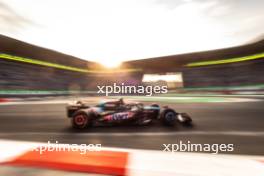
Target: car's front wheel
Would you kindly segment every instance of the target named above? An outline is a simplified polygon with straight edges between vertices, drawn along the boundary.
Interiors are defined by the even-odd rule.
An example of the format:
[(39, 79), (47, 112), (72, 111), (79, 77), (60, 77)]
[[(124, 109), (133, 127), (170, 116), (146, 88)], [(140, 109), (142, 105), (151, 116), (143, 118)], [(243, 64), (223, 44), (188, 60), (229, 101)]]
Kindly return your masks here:
[(160, 119), (163, 124), (167, 126), (171, 126), (175, 125), (175, 124), (177, 120), (177, 114), (173, 109), (167, 108), (165, 109), (161, 112)]
[(73, 116), (71, 120), (72, 127), (76, 129), (82, 129), (86, 128), (90, 123), (91, 125), (91, 120), (87, 114), (88, 113), (86, 113), (82, 111), (77, 111)]

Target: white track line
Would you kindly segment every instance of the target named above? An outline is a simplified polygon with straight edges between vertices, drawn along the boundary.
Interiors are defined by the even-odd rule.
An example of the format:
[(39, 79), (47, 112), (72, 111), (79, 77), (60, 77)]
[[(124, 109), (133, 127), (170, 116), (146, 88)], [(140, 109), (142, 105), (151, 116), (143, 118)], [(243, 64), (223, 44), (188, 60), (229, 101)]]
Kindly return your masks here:
[(250, 136), (263, 137), (264, 135), (264, 131), (180, 131), (178, 132), (114, 132), (108, 133), (110, 132), (104, 133), (97, 133), (99, 132), (93, 133), (86, 132), (84, 133), (73, 133), (53, 132), (9, 132), (5, 133), (1, 131), (0, 136), (13, 135), (54, 135), (73, 136), (71, 135), (78, 136), (114, 136), (118, 137), (127, 136), (165, 136), (184, 135), (197, 135), (212, 136), (216, 135), (239, 136)]
[(0, 106), (11, 105), (33, 105), (48, 104), (66, 104), (71, 102), (73, 101), (67, 100), (48, 100), (46, 101), (26, 101), (12, 102), (8, 102), (0, 103)]
[[(260, 99), (248, 98), (243, 98), (237, 97), (239, 98), (231, 97), (187, 97), (189, 96), (183, 97), (167, 97), (157, 96), (149, 97), (147, 96), (143, 97), (137, 96), (139, 97), (127, 97), (127, 99), (134, 100), (142, 100), (140, 101), (148, 100), (152, 100), (153, 98), (153, 101), (166, 100), (190, 100), (190, 101), (194, 100), (196, 101), (200, 99), (208, 99), (208, 103), (219, 103), (224, 102), (222, 103), (237, 102), (247, 102), (264, 101)], [(216, 98), (218, 99), (213, 99)], [(201, 102), (203, 102), (202, 100)], [(180, 101), (179, 103), (181, 103)]]
[[(224, 97), (220, 97), (223, 99), (217, 100), (212, 99), (213, 98), (220, 98), (218, 97), (149, 97), (145, 96), (143, 97), (137, 96), (139, 97), (124, 97), (128, 100), (132, 101), (139, 100), (137, 101), (151, 100), (159, 102), (159, 100), (188, 100), (192, 101), (192, 99), (196, 100), (200, 98), (204, 98), (204, 99), (208, 98), (213, 100), (208, 101), (208, 103), (221, 103), (244, 102), (248, 102), (263, 101), (262, 99), (246, 98), (236, 98)], [(0, 106), (9, 105), (31, 105), (50, 104), (66, 104), (78, 99), (78, 98), (74, 99), (65, 99), (49, 100), (29, 101), (16, 101), (6, 102), (0, 103)], [(95, 97), (97, 98), (88, 99), (90, 98), (84, 99), (81, 100), (97, 103), (96, 102), (100, 101), (99, 97)], [(174, 102), (177, 103), (182, 103), (180, 102)], [(109, 97), (107, 98), (111, 98), (113, 97)], [(106, 98), (101, 98), (104, 99)]]

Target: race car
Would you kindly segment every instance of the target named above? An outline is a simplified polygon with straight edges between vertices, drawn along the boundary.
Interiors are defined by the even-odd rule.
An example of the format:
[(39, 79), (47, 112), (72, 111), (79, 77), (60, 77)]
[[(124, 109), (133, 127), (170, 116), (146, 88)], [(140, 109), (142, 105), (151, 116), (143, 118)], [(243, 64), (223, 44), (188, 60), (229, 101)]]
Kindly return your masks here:
[(186, 125), (191, 125), (192, 121), (191, 117), (186, 113), (180, 113), (175, 111), (167, 106), (161, 107), (157, 104), (153, 104), (145, 106), (141, 103), (125, 103), (123, 99), (121, 99), (103, 102), (95, 106), (91, 107), (82, 101), (78, 101), (67, 105), (67, 116), (71, 119), (71, 123), (73, 128), (82, 129), (93, 126), (102, 126), (125, 125), (133, 124), (138, 125), (147, 125), (156, 120), (167, 126), (173, 126), (177, 122)]

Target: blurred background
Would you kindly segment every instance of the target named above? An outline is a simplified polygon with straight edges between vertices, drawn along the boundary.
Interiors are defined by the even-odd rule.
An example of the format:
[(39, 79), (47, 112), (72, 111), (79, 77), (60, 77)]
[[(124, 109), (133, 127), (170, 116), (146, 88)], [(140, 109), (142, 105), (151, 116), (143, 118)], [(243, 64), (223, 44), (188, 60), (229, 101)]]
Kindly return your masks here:
[[(264, 105), (264, 37), (263, 33), (264, 23), (264, 1), (260, 0), (148, 0), (141, 1), (129, 0), (47, 0), (43, 1), (29, 0), (0, 0), (0, 144), (9, 154), (18, 152), (10, 140), (23, 142), (38, 142), (47, 143), (47, 141), (74, 144), (100, 144), (104, 147), (112, 147), (136, 149), (161, 151), (163, 144), (172, 144), (180, 141), (201, 144), (234, 144), (234, 151), (221, 153), (231, 155), (263, 157), (264, 135)], [(151, 85), (168, 86), (168, 93), (149, 97), (137, 95), (125, 95), (125, 101), (135, 101), (147, 104), (157, 103), (162, 107), (167, 105), (180, 112), (187, 112), (193, 119), (194, 124), (190, 127), (176, 125), (170, 129), (154, 122), (151, 126), (128, 126), (115, 128), (98, 127), (77, 131), (71, 128), (70, 119), (66, 118), (66, 104), (76, 100), (82, 100), (93, 106), (103, 99), (110, 99), (97, 94), (97, 86), (110, 85), (114, 83), (128, 85)], [(191, 153), (183, 163), (184, 174), (196, 175), (192, 171), (193, 166), (204, 164), (199, 171), (202, 175), (218, 173), (208, 171), (207, 163), (216, 163), (212, 168), (221, 175), (238, 175), (237, 170), (245, 171), (244, 166), (253, 167), (245, 170), (251, 173), (263, 173), (263, 165), (258, 164), (254, 167), (238, 157), (235, 163), (239, 166), (231, 166), (229, 162), (205, 162), (200, 162), (199, 155)], [(30, 161), (26, 168), (0, 165), (0, 175), (76, 175), (79, 171), (68, 165), (64, 169), (75, 173), (47, 169), (62, 169), (57, 167), (31, 168)], [(65, 161), (75, 165), (78, 160), (65, 158)], [(24, 162), (31, 158), (26, 156)], [(210, 159), (209, 154), (203, 156)], [(141, 164), (154, 163), (149, 161)], [(198, 160), (192, 159), (198, 155)]]
[(37, 2), (29, 0), (20, 1), (12, 0), (10, 1), (1, 1), (0, 8), (1, 31), (0, 49), (1, 75), (0, 90), (3, 94), (14, 91), (22, 93), (28, 91), (58, 91), (62, 93), (92, 91), (96, 91), (96, 86), (110, 84), (114, 82), (138, 85), (167, 85), (172, 92), (208, 92), (258, 94), (263, 93), (263, 51), (264, 43), (261, 22), (264, 17), (261, 12), (263, 2), (257, 0), (252, 3), (245, 1), (238, 2), (234, 1), (180, 1), (174, 2), (169, 0), (161, 1), (148, 0), (141, 3), (130, 1), (126, 4), (121, 1), (115, 0), (110, 3), (103, 1), (70, 1), (66, 2), (54, 1)]
[(17, 91), (17, 93), (40, 91), (47, 93), (52, 93), (52, 91), (57, 91), (57, 93), (84, 93), (88, 91), (97, 91), (97, 85), (111, 85), (115, 82), (119, 84), (124, 83), (127, 85), (167, 85), (171, 92), (186, 93), (197, 93), (216, 92), (226, 94), (232, 93), (239, 94), (262, 94), (264, 86), (263, 73), (264, 40), (252, 43), (230, 48), (176, 55), (158, 57), (145, 59), (141, 60), (125, 61), (117, 68), (106, 68), (98, 63), (89, 61), (30, 44), (8, 37), (2, 35), (0, 48), (1, 52), (0, 56), (1, 68), (0, 72), (1, 79), (0, 86), (2, 94), (7, 94), (13, 91)]

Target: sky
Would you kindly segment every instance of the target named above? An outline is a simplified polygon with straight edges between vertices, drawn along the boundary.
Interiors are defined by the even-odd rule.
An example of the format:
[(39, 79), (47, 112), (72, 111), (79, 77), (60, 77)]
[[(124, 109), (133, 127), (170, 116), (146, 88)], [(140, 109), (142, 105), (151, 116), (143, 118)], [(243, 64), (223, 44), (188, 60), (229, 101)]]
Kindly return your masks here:
[(243, 44), (263, 34), (264, 24), (264, 0), (0, 0), (0, 33), (20, 40), (75, 56), (86, 60), (98, 62), (109, 67), (113, 67), (127, 60), (141, 59), (199, 51), (221, 48)]

